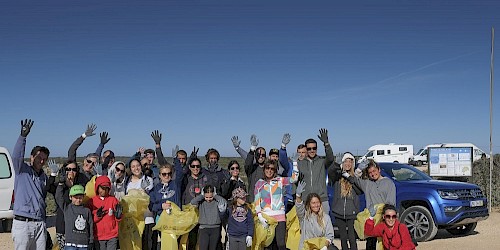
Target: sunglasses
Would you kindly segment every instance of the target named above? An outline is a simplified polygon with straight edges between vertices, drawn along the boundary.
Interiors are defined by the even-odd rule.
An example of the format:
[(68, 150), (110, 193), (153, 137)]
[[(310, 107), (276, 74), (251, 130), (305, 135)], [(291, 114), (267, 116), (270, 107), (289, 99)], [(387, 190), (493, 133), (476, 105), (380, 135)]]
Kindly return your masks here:
[(241, 168), (239, 167), (231, 167), (230, 170), (238, 170)]
[(397, 219), (397, 215), (384, 215), (384, 218), (387, 219), (393, 219), (393, 220)]
[(95, 165), (94, 164), (96, 163), (91, 160), (87, 159), (86, 158), (86, 162), (89, 164)]
[(172, 172), (164, 173), (166, 172), (160, 174), (164, 177), (168, 176), (172, 176)]
[(70, 171), (75, 172), (77, 172), (77, 168), (65, 168), (65, 171), (70, 172)]
[(123, 172), (126, 170), (123, 169), (115, 168), (115, 172)]
[(265, 170), (271, 170), (275, 171), (277, 169), (273, 167), (265, 167)]
[(199, 165), (190, 165), (190, 168), (201, 168), (201, 166)]
[(308, 152), (309, 151), (317, 150), (317, 147), (308, 147), (306, 148)]

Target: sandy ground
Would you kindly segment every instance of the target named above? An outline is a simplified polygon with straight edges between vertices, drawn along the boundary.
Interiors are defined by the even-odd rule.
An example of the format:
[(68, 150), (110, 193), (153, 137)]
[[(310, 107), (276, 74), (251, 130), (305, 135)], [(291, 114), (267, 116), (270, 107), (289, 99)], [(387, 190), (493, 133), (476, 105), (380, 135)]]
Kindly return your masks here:
[[(432, 241), (426, 242), (420, 242), (417, 249), (441, 250), (448, 249), (458, 250), (459, 249), (500, 249), (499, 243), (495, 241), (495, 237), (500, 237), (500, 212), (497, 211), (490, 214), (490, 216), (487, 220), (479, 222), (475, 230), (472, 234), (465, 236), (454, 236), (448, 233), (444, 230), (440, 230), (437, 235)], [(4, 250), (9, 249), (14, 249), (12, 239), (10, 233), (0, 233), (0, 249)], [(358, 241), (358, 249), (365, 249), (365, 241)], [(49, 228), (49, 231), (53, 237), (55, 234), (55, 228)], [(340, 247), (340, 242), (337, 238), (334, 242), (336, 246)]]

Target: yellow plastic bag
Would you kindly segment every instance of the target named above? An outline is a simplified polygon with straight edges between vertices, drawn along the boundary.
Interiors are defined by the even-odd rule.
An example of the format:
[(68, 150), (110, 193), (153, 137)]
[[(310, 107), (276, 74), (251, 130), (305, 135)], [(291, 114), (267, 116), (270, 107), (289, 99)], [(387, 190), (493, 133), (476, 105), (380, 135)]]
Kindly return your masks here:
[(85, 187), (85, 195), (83, 201), (84, 204), (87, 204), (88, 200), (89, 200), (95, 196), (96, 195), (95, 188), (95, 180), (97, 176), (93, 176), (89, 182), (88, 181)]
[[(159, 219), (153, 230), (157, 230), (161, 232), (161, 250), (172, 249), (178, 249), (179, 247), (177, 243), (177, 237), (182, 235), (187, 234), (197, 225), (198, 221), (198, 213), (196, 208), (191, 205), (187, 205), (183, 206), (183, 210), (173, 203), (171, 202), (172, 208), (171, 214), (167, 214), (164, 210), (160, 215)], [(181, 248), (185, 248), (182, 245)]]
[(312, 238), (304, 241), (303, 248), (303, 250), (317, 250), (323, 248), (325, 245), (326, 247), (326, 237), (319, 237), (315, 238)]
[(254, 222), (254, 236), (252, 242), (252, 248), (250, 249), (259, 250), (265, 247), (269, 246), (272, 242), (274, 238), (275, 234), (275, 229), (278, 223), (276, 219), (263, 213), (262, 214), (264, 218), (268, 221), (268, 228), (264, 228), (260, 222), (260, 221), (255, 210), (255, 204), (253, 203), (248, 206), (252, 209)]
[[(368, 209), (366, 207), (362, 212), (358, 213), (357, 216), (356, 220), (354, 222), (354, 227), (360, 239), (366, 239), (366, 237), (364, 233), (364, 228), (366, 220), (370, 217), (370, 213)], [(381, 220), (382, 218), (382, 211), (384, 204), (376, 204), (375, 206), (377, 209), (376, 214), (374, 217), (374, 222), (376, 226)]]
[(124, 196), (120, 202), (123, 207), (123, 215), (122, 219), (119, 224), (119, 232), (120, 250), (140, 250), (142, 247), (142, 235), (145, 227), (144, 216), (144, 212), (148, 210), (149, 200), (149, 196), (144, 191), (140, 190), (131, 190), (128, 194)]
[(286, 218), (286, 229), (287, 227), (286, 247), (289, 249), (298, 249), (300, 242), (301, 233), (300, 230), (300, 224), (297, 215), (296, 211), (296, 207), (295, 206), (287, 213)]

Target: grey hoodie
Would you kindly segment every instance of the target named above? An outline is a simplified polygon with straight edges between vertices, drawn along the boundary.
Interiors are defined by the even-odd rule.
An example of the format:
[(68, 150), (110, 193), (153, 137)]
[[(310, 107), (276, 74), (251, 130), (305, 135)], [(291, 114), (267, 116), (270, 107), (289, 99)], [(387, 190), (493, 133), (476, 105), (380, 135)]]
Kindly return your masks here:
[(328, 201), (328, 197), (326, 183), (326, 170), (334, 161), (333, 151), (330, 144), (327, 145), (325, 145), (326, 158), (322, 158), (318, 155), (313, 159), (306, 158), (298, 161), (298, 169), (300, 174), (299, 181), (302, 177), (302, 179), (306, 184), (306, 188), (301, 197), (307, 197), (311, 193), (317, 193), (321, 197), (321, 201)]
[(333, 225), (332, 225), (330, 216), (326, 213), (323, 214), (323, 219), (324, 229), (321, 228), (317, 221), (317, 216), (313, 212), (309, 218), (306, 217), (306, 212), (304, 202), (303, 200), (301, 203), (296, 203), (296, 209), (301, 231), (301, 236), (298, 250), (303, 248), (303, 242), (308, 239), (320, 237), (325, 237), (333, 243), (334, 235)]
[(210, 202), (205, 201), (204, 195), (200, 194), (194, 198), (191, 202), (191, 204), (198, 207), (199, 215), (199, 221), (200, 229), (207, 228), (218, 228), (221, 224), (221, 218), (225, 215), (227, 203), (225, 199), (218, 195), (214, 195), (214, 200)]

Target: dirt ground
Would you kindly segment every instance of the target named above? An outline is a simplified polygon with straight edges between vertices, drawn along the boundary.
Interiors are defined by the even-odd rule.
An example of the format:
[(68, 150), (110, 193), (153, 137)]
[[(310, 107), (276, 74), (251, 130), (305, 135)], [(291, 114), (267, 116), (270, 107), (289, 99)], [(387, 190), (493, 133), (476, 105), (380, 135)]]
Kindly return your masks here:
[[(426, 242), (420, 242), (417, 249), (440, 250), (451, 249), (455, 250), (462, 249), (500, 249), (498, 242), (495, 241), (495, 238), (500, 236), (500, 213), (498, 210), (490, 214), (490, 216), (487, 220), (479, 222), (475, 230), (472, 234), (465, 236), (454, 236), (448, 233), (444, 230), (440, 230), (437, 235), (432, 241)], [(10, 233), (0, 233), (0, 249), (4, 250), (9, 249), (14, 249), (12, 239)], [(365, 249), (365, 241), (358, 241), (358, 249)], [(49, 231), (53, 237), (55, 234), (55, 228), (50, 228)], [(335, 239), (335, 245), (339, 247), (341, 242), (337, 239)]]

